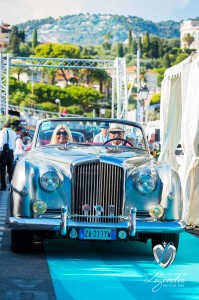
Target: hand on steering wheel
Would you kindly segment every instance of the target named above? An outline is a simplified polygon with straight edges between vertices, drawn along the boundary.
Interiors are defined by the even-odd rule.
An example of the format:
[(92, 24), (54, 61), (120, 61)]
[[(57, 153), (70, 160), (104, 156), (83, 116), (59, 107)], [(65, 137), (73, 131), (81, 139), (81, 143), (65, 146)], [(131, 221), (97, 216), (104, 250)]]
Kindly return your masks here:
[(113, 141), (114, 140), (118, 140), (123, 141), (125, 146), (127, 145), (125, 144), (129, 144), (132, 148), (133, 147), (132, 143), (125, 139), (121, 138), (112, 138), (114, 139), (110, 139), (103, 143), (103, 145), (107, 145), (106, 144)]

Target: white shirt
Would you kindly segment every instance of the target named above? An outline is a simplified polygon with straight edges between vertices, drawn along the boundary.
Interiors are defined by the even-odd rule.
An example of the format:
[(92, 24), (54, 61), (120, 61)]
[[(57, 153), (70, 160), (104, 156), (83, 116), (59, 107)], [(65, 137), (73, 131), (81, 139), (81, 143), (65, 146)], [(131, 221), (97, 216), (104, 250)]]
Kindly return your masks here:
[(93, 142), (102, 142), (103, 143), (110, 139), (109, 135), (105, 136), (103, 136), (101, 132), (99, 134), (95, 135)]
[[(14, 152), (16, 145), (16, 135), (15, 131), (14, 131), (10, 128), (5, 128), (0, 131), (0, 151), (4, 150), (3, 149), (3, 145), (8, 143), (9, 144), (9, 148), (13, 150)], [(9, 142), (8, 140), (7, 131), (9, 136)]]

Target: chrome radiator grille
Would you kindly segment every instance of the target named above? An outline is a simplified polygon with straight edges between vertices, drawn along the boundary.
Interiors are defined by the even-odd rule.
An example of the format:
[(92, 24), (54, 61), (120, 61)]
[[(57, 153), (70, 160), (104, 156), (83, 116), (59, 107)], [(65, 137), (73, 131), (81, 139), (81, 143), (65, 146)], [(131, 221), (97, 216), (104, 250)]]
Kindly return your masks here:
[[(115, 211), (114, 215), (118, 216), (122, 215), (123, 211), (123, 192), (124, 170), (120, 167), (114, 165), (103, 163), (89, 163), (75, 166), (74, 170), (73, 191), (73, 197), (72, 214), (76, 214), (80, 215), (84, 214), (82, 208), (84, 204), (88, 204), (90, 208), (88, 215), (96, 215), (94, 207), (96, 205), (102, 205), (104, 212), (103, 210), (102, 216), (110, 216), (109, 208), (110, 204), (115, 206)], [(79, 221), (92, 222), (117, 222), (121, 220), (111, 218), (107, 219), (93, 218), (86, 218), (78, 217), (74, 219)]]

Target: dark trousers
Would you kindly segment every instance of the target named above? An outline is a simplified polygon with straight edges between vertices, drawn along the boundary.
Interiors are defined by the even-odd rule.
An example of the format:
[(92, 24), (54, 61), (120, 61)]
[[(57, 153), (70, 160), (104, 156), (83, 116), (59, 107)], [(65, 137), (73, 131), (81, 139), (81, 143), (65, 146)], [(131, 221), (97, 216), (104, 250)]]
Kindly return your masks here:
[(13, 152), (14, 151), (10, 150), (9, 151), (5, 153), (2, 151), (0, 154), (0, 165), (1, 183), (1, 187), (2, 189), (6, 188), (6, 168), (7, 166), (7, 170), (9, 181), (10, 183), (13, 175), (14, 167), (14, 157)]

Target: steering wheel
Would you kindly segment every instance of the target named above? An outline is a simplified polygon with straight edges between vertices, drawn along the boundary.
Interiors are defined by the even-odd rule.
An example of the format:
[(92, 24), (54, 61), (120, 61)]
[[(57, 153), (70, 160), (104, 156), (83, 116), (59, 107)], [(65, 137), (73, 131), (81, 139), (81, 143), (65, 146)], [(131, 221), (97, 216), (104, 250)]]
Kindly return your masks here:
[[(121, 138), (112, 138), (114, 139), (110, 139), (103, 143), (103, 145), (107, 145), (106, 144), (113, 141), (114, 140), (118, 140), (124, 142), (124, 146), (126, 146), (128, 144), (132, 147), (133, 147), (132, 143), (125, 139)], [(115, 146), (117, 146), (116, 144)]]

